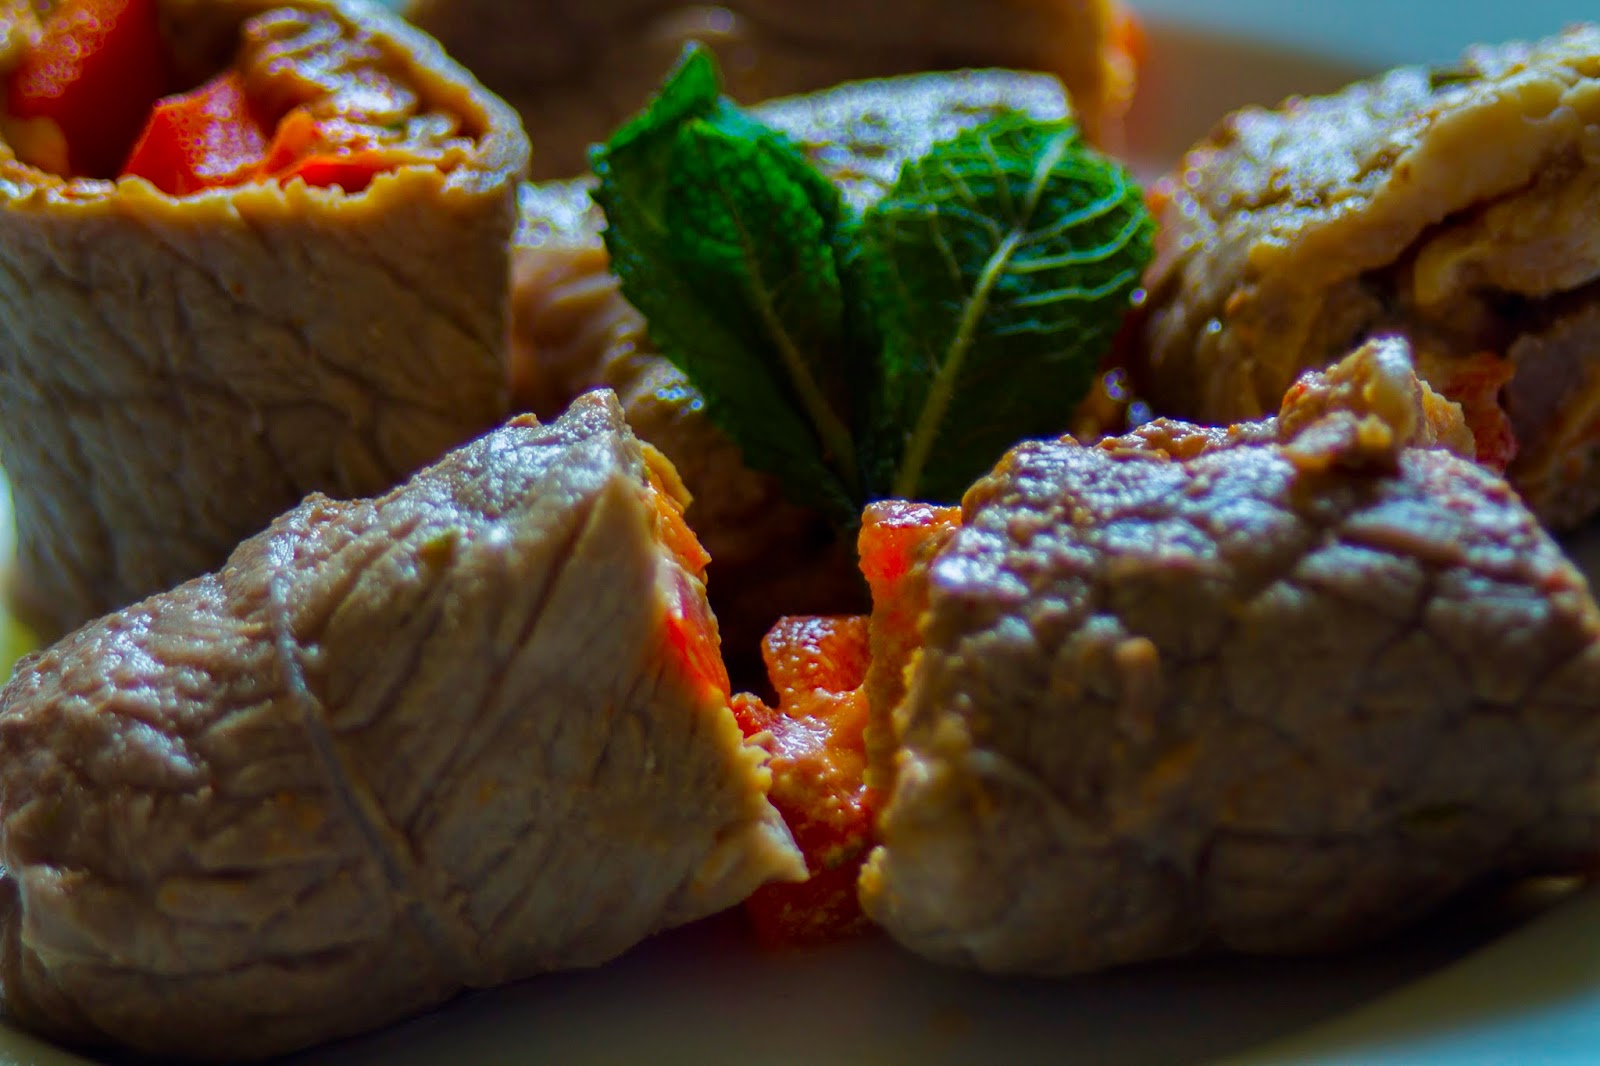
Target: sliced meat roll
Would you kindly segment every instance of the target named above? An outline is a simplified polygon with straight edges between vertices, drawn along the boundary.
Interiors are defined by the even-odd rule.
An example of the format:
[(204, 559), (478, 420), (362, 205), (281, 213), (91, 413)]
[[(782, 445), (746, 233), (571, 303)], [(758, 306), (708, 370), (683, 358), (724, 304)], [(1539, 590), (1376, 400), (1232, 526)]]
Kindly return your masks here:
[[(838, 541), (824, 516), (785, 502), (778, 480), (745, 467), (740, 451), (704, 414), (700, 396), (682, 373), (654, 351), (643, 318), (620, 293), (599, 235), (604, 222), (581, 181), (526, 186), (513, 262), (512, 372), (514, 404), (548, 418), (586, 389), (602, 387), (617, 391), (633, 428), (672, 459), (693, 498), (687, 517), (712, 556), (710, 591), (732, 666), (759, 678), (759, 640), (779, 615), (865, 612), (866, 594), (855, 565), (853, 546)], [(889, 188), (903, 162), (1008, 107), (1051, 119), (1069, 113), (1059, 83), (1048, 77), (1001, 72), (966, 72), (880, 80), (771, 103), (755, 110), (763, 120), (793, 137), (858, 207), (874, 201)]]
[(1449, 70), (1402, 69), (1326, 98), (1293, 100), (1280, 111), (1245, 110), (1226, 119), (1178, 168), (1161, 214), (1158, 254), (1149, 276), (1148, 351), (1140, 383), (1157, 410), (1179, 417), (1221, 423), (1265, 415), (1303, 369), (1328, 365), (1366, 337), (1393, 332), (1411, 339), (1423, 377), (1463, 406), (1478, 439), (1479, 458), (1504, 469), (1541, 519), (1568, 528), (1600, 509), (1600, 185), (1600, 27), (1588, 26), (1536, 43), (1477, 49)]
[(701, 41), (716, 52), (732, 97), (747, 102), (821, 90), (847, 81), (928, 71), (994, 67), (1054, 73), (1065, 82), (1087, 134), (1095, 140), (1114, 139), (1132, 93), (1136, 31), (1126, 12), (1107, 0), (936, 0), (864, 5), (847, 0), (740, 0), (715, 6), (643, 0), (580, 4), (554, 0), (409, 0), (401, 9), (520, 111), (541, 139), (535, 174), (542, 178), (572, 177), (585, 170), (587, 145), (602, 140), (653, 91), (689, 41)]
[(992, 970), (1050, 974), (1088, 970), (1207, 949), (1278, 953), (1340, 948), (1390, 930), (1493, 872), (1580, 871), (1600, 857), (1600, 613), (1585, 580), (1503, 480), (1448, 449), (1468, 446), (1458, 413), (1416, 382), (1399, 341), (1372, 346), (1291, 391), (1279, 419), (1223, 430), (1162, 420), (1091, 448), (1068, 440), (1021, 444), (966, 495), (962, 526), (926, 567), (927, 604), (906, 697), (890, 716), (900, 748), (880, 840), (860, 883), (865, 910), (904, 944), (935, 959)]
[[(111, 134), (38, 115), (13, 91), (0, 158), (0, 457), (12, 481), (18, 527), (18, 605), (46, 637), (217, 566), (239, 541), (315, 490), (346, 497), (381, 492), (453, 446), (496, 426), (507, 414), (504, 351), (508, 243), (515, 224), (515, 186), (528, 150), (518, 119), (425, 37), (379, 8), (352, 0), (313, 0), (282, 7), (264, 0), (161, 0), (155, 11), (166, 84), (194, 92), (150, 115), (143, 139), (105, 174), (76, 147)], [(255, 138), (234, 156), (197, 157), (189, 150), (211, 143), (187, 125), (220, 106), (233, 117), (223, 139)], [(38, 28), (27, 15), (0, 26), (15, 88), (22, 78)], [(254, 159), (223, 175), (208, 168)], [(69, 154), (50, 150), (66, 132)]]
[(735, 723), (697, 570), (705, 558), (682, 523), (671, 467), (631, 435), (612, 396), (594, 393), (552, 426), (514, 419), (379, 499), (342, 503), (315, 496), (239, 547), (224, 568), (89, 625), (24, 663), (0, 697), (0, 898), (0, 965), (6, 1008), (18, 1021), (72, 1044), (125, 1048), (163, 1058), (260, 1058), (389, 1022), (467, 989), (610, 959), (652, 932), (726, 908), (769, 879), (802, 879), (805, 867), (765, 794), (769, 775)]

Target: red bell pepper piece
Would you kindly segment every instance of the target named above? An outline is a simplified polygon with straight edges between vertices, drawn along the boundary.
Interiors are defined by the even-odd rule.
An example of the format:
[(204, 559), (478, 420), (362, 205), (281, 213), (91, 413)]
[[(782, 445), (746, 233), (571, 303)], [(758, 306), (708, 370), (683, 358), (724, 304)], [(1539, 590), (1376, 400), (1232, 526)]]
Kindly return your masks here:
[(262, 174), (286, 181), (298, 177), (310, 185), (321, 187), (340, 186), (347, 194), (365, 190), (376, 175), (392, 168), (404, 160), (399, 154), (374, 144), (370, 129), (362, 123), (343, 118), (319, 119), (303, 108), (295, 108), (280, 121), (262, 167)]
[[(684, 511), (688, 497), (670, 464), (657, 464), (653, 458), (646, 461), (657, 536), (684, 571), (674, 576), (674, 591), (664, 620), (669, 656), (689, 678), (727, 700), (731, 683), (721, 653), (716, 623), (700, 590), (694, 587), (693, 581), (704, 581), (710, 558), (685, 520)], [(346, 184), (345, 191), (356, 191)]]
[(1503, 390), (1515, 374), (1515, 362), (1486, 351), (1462, 359), (1428, 361), (1428, 382), (1446, 398), (1460, 404), (1467, 425), (1474, 435), (1477, 462), (1497, 472), (1504, 472), (1517, 455), (1519, 446), (1503, 397)]
[[(855, 936), (870, 928), (857, 899), (856, 882), (874, 840), (874, 825), (882, 795), (867, 783), (869, 698), (866, 674), (878, 656), (899, 676), (918, 643), (916, 624), (925, 600), (921, 583), (911, 580), (918, 562), (960, 525), (960, 508), (886, 500), (867, 507), (858, 544), (862, 572), (873, 594), (871, 619), (859, 617), (784, 617), (763, 640), (762, 653), (778, 707), (744, 693), (733, 698), (733, 711), (746, 737), (759, 737), (770, 753), (772, 784), (769, 795), (806, 859), (809, 876), (804, 883), (763, 885), (748, 898), (744, 907), (760, 944), (775, 948), (822, 944)], [(899, 699), (898, 682), (893, 692), (872, 692), (872, 698)]]
[(798, 884), (779, 883), (762, 886), (746, 900), (745, 911), (761, 944), (770, 948), (823, 944), (855, 936), (870, 928), (856, 898), (856, 881), (872, 842), (875, 796), (864, 787), (866, 699), (862, 686), (868, 663), (867, 620), (860, 617), (783, 617), (762, 642), (770, 682), (780, 695), (780, 708), (772, 708), (753, 696), (741, 693), (733, 701), (734, 714), (746, 736), (766, 735), (773, 781), (769, 796), (806, 859), (809, 878)]
[(356, 193), (365, 190), (375, 176), (392, 166), (386, 158), (376, 153), (355, 153), (346, 156), (314, 157), (300, 162), (282, 174), (279, 179), (285, 182), (298, 177), (310, 185), (324, 188), (338, 186), (346, 193)]
[[(12, 118), (53, 122), (67, 147), (68, 176), (111, 177), (117, 173), (141, 129), (152, 104), (172, 87), (169, 51), (159, 32), (156, 0), (63, 0), (46, 21), (41, 35), (5, 80), (6, 108)], [(51, 167), (52, 161), (24, 158), (24, 162)]]
[(125, 174), (141, 176), (171, 195), (181, 195), (207, 188), (222, 187), (250, 180), (267, 154), (267, 135), (249, 108), (240, 74), (228, 71), (188, 93), (167, 97), (157, 103), (126, 165)]

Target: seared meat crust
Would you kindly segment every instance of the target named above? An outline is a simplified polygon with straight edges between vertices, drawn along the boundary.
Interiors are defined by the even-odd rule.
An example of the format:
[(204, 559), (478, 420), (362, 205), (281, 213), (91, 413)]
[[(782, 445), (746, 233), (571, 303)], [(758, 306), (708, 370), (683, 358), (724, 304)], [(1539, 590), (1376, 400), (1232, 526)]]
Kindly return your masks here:
[(964, 525), (927, 567), (928, 602), (906, 698), (891, 714), (901, 749), (878, 848), (861, 880), (865, 910), (903, 943), (932, 958), (1001, 972), (1077, 972), (1205, 949), (1295, 953), (1343, 946), (1387, 932), (1491, 872), (1576, 871), (1600, 858), (1596, 757), (1600, 750), (1600, 615), (1586, 581), (1503, 481), (1439, 445), (1462, 442), (1459, 414), (1417, 385), (1395, 343), (1373, 347), (1290, 393), (1280, 419), (1223, 430), (1162, 421), (1091, 448), (1066, 440), (1020, 444), (963, 501)]
[(1162, 414), (1216, 424), (1263, 417), (1303, 370), (1328, 365), (1367, 337), (1392, 333), (1411, 340), (1420, 372), (1440, 391), (1467, 406), (1484, 458), (1503, 467), (1516, 447), (1509, 477), (1547, 524), (1570, 528), (1600, 507), (1600, 464), (1597, 460), (1600, 378), (1591, 354), (1600, 344), (1600, 131), (1600, 26), (1585, 26), (1540, 42), (1472, 50), (1454, 70), (1401, 69), (1324, 98), (1290, 100), (1279, 110), (1246, 109), (1227, 118), (1178, 165), (1161, 212), (1157, 257), (1148, 276), (1147, 350), (1138, 368), (1141, 389)]
[(552, 969), (598, 965), (654, 932), (733, 905), (767, 880), (802, 878), (805, 866), (766, 795), (763, 755), (744, 743), (727, 696), (682, 653), (684, 620), (704, 613), (703, 588), (668, 543), (647, 458), (609, 394), (593, 393), (553, 426), (521, 419), (453, 454), (385, 497), (343, 504), (315, 496), (239, 547), (223, 569), (89, 625), (24, 663), (0, 696), (0, 977), (10, 1015), (63, 1041), (172, 1058), (253, 1059), (381, 1025), (459, 993)]
[[(432, 106), (459, 116), (477, 151), (450, 171), (411, 165), (378, 177), (363, 194), (259, 182), (175, 200), (138, 181), (67, 180), (21, 164), (0, 145), (0, 456), (12, 484), (18, 532), (15, 607), (46, 639), (220, 565), (237, 544), (315, 490), (346, 498), (383, 492), (447, 450), (497, 426), (508, 414), (504, 343), (508, 239), (515, 226), (515, 189), (529, 150), (517, 117), (421, 34), (376, 5), (338, 0), (302, 0), (298, 4), (382, 45), (402, 80)], [(181, 66), (199, 64), (208, 76), (233, 53), (243, 20), (281, 5), (272, 0), (161, 0)], [(12, 47), (20, 26), (0, 23), (0, 36)]]

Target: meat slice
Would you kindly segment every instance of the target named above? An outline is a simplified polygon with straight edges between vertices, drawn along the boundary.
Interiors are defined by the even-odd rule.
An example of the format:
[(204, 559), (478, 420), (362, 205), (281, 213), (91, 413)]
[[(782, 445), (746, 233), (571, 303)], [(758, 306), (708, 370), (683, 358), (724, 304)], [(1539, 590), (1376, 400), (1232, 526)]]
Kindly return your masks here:
[(732, 97), (747, 102), (817, 91), (848, 81), (929, 71), (995, 67), (1052, 73), (1064, 80), (1089, 137), (1113, 141), (1132, 93), (1136, 34), (1127, 12), (1108, 0), (930, 0), (864, 5), (846, 0), (741, 0), (719, 5), (628, 0), (573, 4), (557, 0), (407, 0), (400, 9), (519, 110), (540, 144), (534, 164), (536, 178), (569, 178), (585, 170), (587, 145), (605, 139), (656, 87), (689, 41), (701, 41), (716, 53)]
[(669, 465), (631, 435), (612, 396), (593, 393), (551, 426), (524, 417), (454, 453), (383, 498), (348, 503), (313, 497), (240, 546), (224, 568), (89, 625), (24, 663), (0, 696), (0, 900), (0, 964), (6, 1007), (20, 1022), (75, 1045), (116, 1046), (163, 1058), (254, 1059), (380, 1025), (469, 989), (610, 959), (653, 932), (732, 906), (766, 881), (803, 878), (804, 865), (767, 797), (762, 753), (742, 742), (695, 568), (704, 561), (682, 526)]
[[(16, 607), (46, 638), (218, 566), (238, 543), (314, 490), (346, 498), (383, 492), (448, 449), (497, 426), (508, 414), (504, 343), (508, 242), (515, 224), (515, 188), (529, 149), (517, 118), (424, 36), (380, 7), (352, 0), (216, 0), (158, 0), (176, 65), (197, 81), (235, 63), (247, 83), (321, 113), (328, 83), (364, 90), (380, 74), (412, 105), (396, 122), (451, 134), (437, 151), (391, 151), (387, 167), (360, 193), (267, 180), (170, 197), (143, 180), (61, 177), (0, 152), (0, 458), (12, 482), (18, 531)], [(0, 53), (14, 53), (27, 25), (0, 19)], [(261, 18), (271, 22), (267, 40), (243, 47)]]
[(1019, 444), (963, 501), (963, 526), (926, 567), (928, 605), (905, 699), (890, 715), (901, 745), (880, 839), (860, 882), (865, 910), (903, 943), (932, 958), (994, 971), (1064, 974), (1214, 948), (1279, 954), (1341, 947), (1387, 932), (1489, 874), (1588, 869), (1600, 854), (1600, 613), (1585, 580), (1503, 480), (1440, 445), (1463, 444), (1461, 416), (1415, 381), (1399, 341), (1372, 345), (1291, 392), (1278, 419), (1222, 430), (1163, 420), (1090, 448), (1068, 440)]
[(1478, 436), (1480, 459), (1505, 469), (1539, 516), (1557, 527), (1573, 527), (1600, 507), (1600, 382), (1585, 355), (1562, 337), (1597, 336), (1589, 319), (1600, 302), (1600, 26), (1581, 26), (1541, 42), (1474, 49), (1450, 70), (1401, 69), (1325, 98), (1292, 100), (1278, 111), (1249, 109), (1229, 117), (1184, 159), (1168, 184), (1155, 263), (1150, 270), (1146, 353), (1139, 367), (1140, 386), (1161, 413), (1217, 424), (1263, 416), (1304, 369), (1326, 366), (1367, 337), (1395, 333), (1412, 341), (1419, 370), (1436, 388), (1462, 403)]
[[(762, 677), (758, 655), (761, 638), (781, 614), (865, 613), (867, 600), (850, 544), (840, 541), (823, 515), (786, 502), (778, 479), (750, 470), (737, 447), (703, 414), (703, 400), (684, 375), (654, 350), (643, 318), (620, 293), (599, 235), (604, 222), (581, 181), (526, 186), (522, 195), (522, 220), (513, 254), (511, 357), (514, 405), (548, 417), (588, 388), (616, 390), (633, 428), (672, 459), (694, 500), (687, 517), (713, 558), (709, 588), (732, 668), (750, 677)], [(1059, 83), (1049, 77), (1003, 72), (967, 72), (879, 80), (770, 103), (755, 110), (763, 120), (790, 135), (860, 208), (885, 194), (905, 161), (1008, 107), (1043, 118), (1062, 118), (1069, 110)]]

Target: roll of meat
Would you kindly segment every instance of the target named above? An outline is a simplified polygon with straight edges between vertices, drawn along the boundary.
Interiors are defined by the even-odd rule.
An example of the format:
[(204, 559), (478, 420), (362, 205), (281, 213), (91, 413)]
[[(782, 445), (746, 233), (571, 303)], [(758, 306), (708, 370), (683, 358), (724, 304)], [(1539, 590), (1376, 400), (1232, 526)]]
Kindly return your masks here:
[(714, 650), (702, 583), (703, 553), (681, 524), (681, 494), (671, 467), (630, 432), (612, 395), (591, 393), (551, 425), (516, 418), (376, 499), (337, 502), (314, 496), (241, 545), (224, 567), (85, 627), (20, 665), (0, 704), (0, 990), (9, 1019), (76, 1047), (133, 1051), (157, 1061), (258, 1059), (387, 1024), (458, 994), (554, 970), (600, 965), (653, 933), (732, 907), (762, 883), (803, 878), (805, 865), (771, 803), (763, 754), (741, 736)]
[(733, 97), (748, 102), (820, 90), (848, 81), (934, 70), (999, 67), (1051, 73), (1062, 78), (1088, 136), (1114, 143), (1133, 90), (1137, 28), (1121, 5), (1103, 0), (940, 0), (863, 4), (850, 0), (739, 0), (718, 4), (625, 0), (575, 4), (559, 0), (406, 0), (401, 9), (521, 111), (530, 128), (539, 129), (541, 149), (534, 166), (538, 178), (571, 177), (585, 170), (587, 146), (607, 136), (653, 90), (691, 39), (715, 51)]
[(1148, 277), (1146, 347), (1136, 366), (1141, 390), (1160, 413), (1217, 424), (1263, 416), (1303, 370), (1327, 366), (1365, 338), (1398, 334), (1412, 343), (1419, 373), (1435, 388), (1464, 407), (1482, 462), (1505, 472), (1542, 521), (1559, 531), (1574, 528), (1600, 512), (1600, 151), (1600, 26), (1587, 24), (1541, 41), (1474, 48), (1450, 69), (1402, 68), (1326, 97), (1293, 99), (1277, 110), (1248, 109), (1228, 117), (1181, 161), (1162, 197), (1157, 255)]
[[(399, 164), (355, 194), (300, 183), (257, 182), (173, 198), (140, 178), (64, 178), (22, 163), (8, 144), (0, 148), (0, 459), (13, 485), (18, 554), (12, 589), (15, 608), (46, 640), (110, 610), (220, 565), (237, 543), (314, 490), (344, 498), (380, 492), (450, 448), (495, 426), (509, 410), (503, 358), (508, 244), (515, 222), (516, 183), (527, 168), (528, 144), (517, 116), (424, 36), (383, 9), (357, 0), (306, 0), (288, 6), (264, 0), (160, 0), (162, 26), (181, 76), (196, 84), (228, 64), (247, 18), (283, 8), (329, 16), (348, 33), (366, 36), (423, 106), (455, 116), (472, 140), (452, 166)], [(15, 6), (0, 26), (0, 53), (15, 62), (32, 19)]]
[(1285, 396), (1277, 417), (1218, 429), (1162, 419), (1089, 447), (1071, 440), (1022, 442), (964, 496), (961, 528), (938, 545), (918, 577), (924, 608), (901, 702), (871, 710), (897, 744), (875, 849), (859, 881), (864, 911), (907, 947), (936, 960), (1004, 973), (1069, 974), (1212, 950), (1285, 955), (1345, 949), (1387, 935), (1471, 886), (1502, 876), (1582, 874), (1600, 860), (1600, 611), (1587, 581), (1503, 480), (1465, 458), (1473, 443), (1459, 412), (1414, 376), (1406, 343), (1396, 339), (1366, 344), (1324, 373), (1305, 374)]

